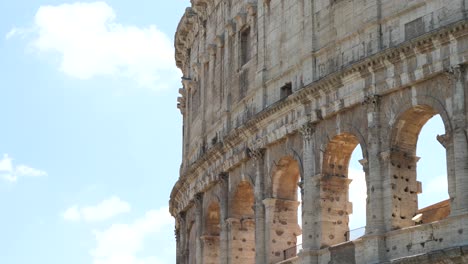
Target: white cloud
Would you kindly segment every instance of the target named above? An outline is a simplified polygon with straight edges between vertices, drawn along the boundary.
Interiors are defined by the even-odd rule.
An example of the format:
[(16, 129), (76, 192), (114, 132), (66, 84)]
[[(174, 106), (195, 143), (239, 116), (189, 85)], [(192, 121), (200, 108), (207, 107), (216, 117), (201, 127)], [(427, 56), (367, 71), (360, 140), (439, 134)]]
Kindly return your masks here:
[(159, 232), (173, 228), (173, 221), (166, 206), (157, 210), (148, 211), (142, 218), (136, 220), (131, 224), (114, 224), (104, 231), (93, 231), (97, 244), (95, 249), (90, 252), (93, 258), (93, 264), (159, 264), (164, 263), (159, 259), (160, 255), (156, 256), (139, 257), (138, 255), (145, 249), (145, 240), (152, 237), (157, 237)]
[(96, 205), (92, 206), (79, 207), (75, 205), (67, 209), (62, 215), (65, 220), (72, 221), (78, 221), (82, 220), (86, 222), (98, 222), (107, 220), (112, 218), (117, 215), (130, 212), (131, 208), (129, 203), (123, 201), (118, 197), (114, 196), (110, 198), (103, 201)]
[[(174, 80), (179, 75), (174, 65), (173, 57), (174, 53), (171, 40), (154, 25), (143, 28), (125, 25), (116, 22), (116, 13), (106, 2), (83, 3), (78, 2), (71, 4), (65, 4), (54, 6), (41, 6), (35, 16), (33, 31), (34, 38), (31, 43), (33, 48), (40, 53), (51, 53), (60, 55), (60, 70), (69, 76), (80, 79), (88, 79), (98, 76), (122, 76), (134, 81), (140, 86), (155, 89), (163, 89), (169, 84), (167, 79)], [(7, 40), (17, 35), (22, 36), (28, 33), (32, 29), (23, 29), (13, 28), (6, 36)]]
[(72, 221), (79, 221), (81, 218), (80, 212), (77, 205), (76, 207), (76, 205), (69, 208), (63, 213), (63, 217), (65, 220)]
[(11, 182), (17, 182), (18, 178), (29, 177), (37, 177), (46, 176), (47, 174), (45, 171), (33, 168), (26, 165), (21, 164), (16, 166), (13, 164), (13, 160), (8, 154), (4, 154), (3, 158), (0, 161), (0, 177), (6, 181)]

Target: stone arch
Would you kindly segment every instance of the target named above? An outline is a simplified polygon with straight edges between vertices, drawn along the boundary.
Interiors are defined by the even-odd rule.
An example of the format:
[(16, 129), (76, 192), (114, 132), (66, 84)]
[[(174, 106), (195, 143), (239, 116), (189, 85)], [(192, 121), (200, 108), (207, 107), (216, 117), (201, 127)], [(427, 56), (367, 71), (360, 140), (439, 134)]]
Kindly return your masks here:
[[(400, 107), (394, 123), (392, 124), (389, 142), (389, 166), (390, 190), (392, 199), (391, 218), (391, 229), (397, 229), (414, 225), (420, 221), (414, 221), (413, 217), (419, 213), (418, 206), (418, 194), (423, 192), (421, 182), (417, 181), (417, 173), (416, 169), (419, 158), (416, 155), (416, 149), (419, 135), (423, 127), (429, 119), (438, 114), (440, 115), (443, 121), (446, 132), (451, 130), (451, 125), (444, 107), (436, 98), (427, 95), (418, 97), (416, 105), (409, 104), (404, 107)], [(448, 214), (447, 212), (443, 213), (435, 212), (437, 208), (433, 209), (430, 213), (440, 215), (439, 220), (445, 218)], [(449, 201), (444, 201), (443, 205), (445, 211), (448, 204), (448, 212), (450, 211)], [(447, 175), (449, 180), (451, 175)]]
[(332, 176), (336, 176), (344, 178), (347, 178), (349, 161), (352, 153), (356, 147), (359, 143), (358, 138), (352, 134), (348, 133), (342, 133), (332, 138), (327, 144), (326, 150), (323, 155), (322, 174), (326, 177)]
[[(392, 101), (392, 109), (396, 109), (395, 114), (395, 119), (389, 121), (393, 127), (397, 123), (401, 116), (408, 111), (408, 110), (418, 106), (428, 107), (432, 109), (435, 113), (434, 115), (439, 114), (443, 121), (446, 133), (450, 133), (452, 130), (452, 125), (450, 117), (448, 112), (443, 101), (446, 98), (438, 98), (435, 96), (428, 94), (423, 94), (410, 97), (408, 96), (400, 98), (396, 101)], [(391, 136), (393, 139), (393, 132)]]
[(266, 220), (269, 237), (268, 242), (268, 254), (269, 263), (277, 263), (287, 256), (286, 252), (297, 252), (294, 248), (297, 243), (297, 236), (301, 235), (302, 231), (298, 223), (298, 209), (300, 202), (298, 199), (298, 184), (300, 180), (300, 163), (291, 155), (280, 157), (277, 161), (273, 161), (273, 166), (270, 173), (272, 180), (272, 197), (264, 200), (266, 215)]
[(322, 166), (322, 175), (320, 183), (321, 189), (321, 199), (323, 220), (322, 225), (322, 246), (328, 246), (344, 242), (349, 240), (349, 215), (353, 213), (352, 204), (349, 200), (349, 185), (352, 180), (348, 178), (348, 171), (350, 159), (353, 152), (358, 145), (361, 145), (363, 155), (366, 156), (365, 143), (360, 136), (347, 132), (343, 132), (334, 136), (329, 140), (323, 153)]

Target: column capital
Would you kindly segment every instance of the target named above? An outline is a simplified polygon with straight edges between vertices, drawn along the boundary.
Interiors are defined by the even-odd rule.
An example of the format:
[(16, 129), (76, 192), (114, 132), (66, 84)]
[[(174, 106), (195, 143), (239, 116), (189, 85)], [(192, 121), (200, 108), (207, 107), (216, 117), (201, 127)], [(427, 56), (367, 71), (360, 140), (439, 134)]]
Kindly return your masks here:
[(377, 94), (373, 94), (369, 95), (366, 95), (364, 98), (364, 99), (361, 104), (364, 105), (365, 105), (370, 109), (374, 110), (374, 111), (379, 107), (381, 99), (381, 96)]
[(452, 65), (448, 68), (445, 70), (445, 74), (447, 77), (449, 86), (453, 85), (453, 84), (462, 78), (464, 67), (463, 65), (458, 64), (456, 65)]
[(263, 159), (263, 158), (265, 154), (266, 150), (265, 148), (261, 148), (255, 149), (248, 148), (248, 155), (249, 157), (254, 159), (255, 160), (259, 160)]
[(203, 193), (199, 192), (201, 193), (197, 193), (194, 197), (195, 205), (196, 207), (201, 209), (202, 208), (203, 198)]
[(220, 174), (219, 172), (219, 182), (224, 185), (225, 183), (227, 186), (229, 179), (229, 173), (225, 172), (221, 172)]
[(300, 127), (299, 131), (302, 135), (305, 140), (311, 140), (313, 134), (315, 133), (316, 129), (316, 125), (310, 122), (307, 122)]

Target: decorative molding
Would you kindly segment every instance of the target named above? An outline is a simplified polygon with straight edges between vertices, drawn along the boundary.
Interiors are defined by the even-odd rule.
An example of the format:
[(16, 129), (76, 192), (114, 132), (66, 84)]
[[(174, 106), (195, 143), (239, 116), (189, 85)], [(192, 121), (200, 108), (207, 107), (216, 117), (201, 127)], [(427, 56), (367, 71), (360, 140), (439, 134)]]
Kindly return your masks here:
[(312, 137), (316, 130), (316, 125), (310, 122), (307, 122), (307, 123), (303, 125), (299, 128), (299, 132), (301, 133), (304, 139), (308, 141), (312, 139)]
[(263, 158), (265, 154), (266, 150), (265, 148), (261, 148), (253, 150), (249, 148), (247, 148), (248, 156), (253, 159), (255, 160), (259, 160), (263, 159)]
[(380, 104), (381, 98), (381, 96), (376, 94), (371, 94), (373, 95), (369, 95), (365, 96), (363, 102), (360, 104), (365, 105), (366, 105), (370, 108), (374, 110), (377, 110)]

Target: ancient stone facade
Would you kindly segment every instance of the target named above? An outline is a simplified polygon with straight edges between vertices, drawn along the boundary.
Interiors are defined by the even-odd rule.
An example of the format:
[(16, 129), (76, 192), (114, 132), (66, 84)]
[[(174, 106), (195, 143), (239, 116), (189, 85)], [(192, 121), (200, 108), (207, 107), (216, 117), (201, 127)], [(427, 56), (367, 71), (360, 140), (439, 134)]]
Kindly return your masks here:
[[(258, 263), (468, 263), (468, 69), (468, 0), (191, 0), (192, 4), (182, 17), (175, 36), (176, 62), (183, 74), (178, 106), (183, 115), (183, 160), (178, 181), (173, 188), (170, 199), (170, 211), (176, 220), (177, 264), (219, 263), (240, 264)], [(436, 114), (441, 116), (446, 132), (437, 138), (446, 150), (449, 199), (439, 217), (431, 217), (434, 207), (419, 211), (417, 196), (422, 191), (417, 176), (416, 143), (422, 126)], [(367, 194), (365, 235), (350, 242), (348, 224), (352, 206), (348, 198), (348, 165), (351, 154), (358, 144), (362, 148)], [(297, 254), (285, 254), (298, 243), (296, 238), (302, 234), (302, 246)], [(420, 211), (424, 221), (413, 220)]]

